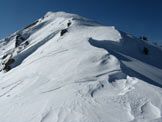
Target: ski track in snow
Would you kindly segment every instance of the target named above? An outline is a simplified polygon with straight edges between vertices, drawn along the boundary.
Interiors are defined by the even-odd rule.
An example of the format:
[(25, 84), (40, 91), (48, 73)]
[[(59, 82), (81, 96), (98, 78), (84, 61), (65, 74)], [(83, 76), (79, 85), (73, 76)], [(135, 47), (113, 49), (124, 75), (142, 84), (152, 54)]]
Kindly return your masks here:
[(4, 89), (5, 89), (9, 87), (9, 89), (7, 89), (4, 93), (0, 94), (0, 97), (2, 97), (8, 94), (21, 84), (23, 81), (20, 81), (16, 82), (4, 87), (1, 88)]

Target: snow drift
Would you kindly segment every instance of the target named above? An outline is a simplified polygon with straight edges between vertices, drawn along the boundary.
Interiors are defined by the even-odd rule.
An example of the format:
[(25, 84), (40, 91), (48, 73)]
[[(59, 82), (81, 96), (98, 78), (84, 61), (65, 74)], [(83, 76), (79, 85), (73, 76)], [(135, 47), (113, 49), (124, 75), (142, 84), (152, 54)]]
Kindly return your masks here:
[(161, 113), (162, 109), (162, 52), (161, 48), (148, 42), (139, 39), (129, 34), (120, 31), (113, 27), (104, 26), (94, 21), (72, 14), (61, 12), (54, 13), (49, 11), (46, 15), (30, 25), (0, 41), (0, 122), (149, 122), (158, 122), (162, 121)]

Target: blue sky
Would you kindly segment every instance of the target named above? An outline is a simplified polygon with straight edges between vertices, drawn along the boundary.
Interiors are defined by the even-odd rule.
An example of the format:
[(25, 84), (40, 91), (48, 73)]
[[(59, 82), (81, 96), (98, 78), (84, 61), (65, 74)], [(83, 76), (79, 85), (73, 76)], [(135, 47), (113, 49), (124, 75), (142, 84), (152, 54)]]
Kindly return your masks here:
[(110, 26), (114, 26), (120, 30), (130, 33), (138, 37), (141, 36), (146, 36), (151, 41), (156, 42), (162, 45), (162, 0), (1, 0), (0, 3), (0, 40), (6, 36), (22, 28), (31, 23), (37, 19), (41, 17), (48, 11), (63, 11), (78, 14), (85, 17), (95, 20), (105, 25)]

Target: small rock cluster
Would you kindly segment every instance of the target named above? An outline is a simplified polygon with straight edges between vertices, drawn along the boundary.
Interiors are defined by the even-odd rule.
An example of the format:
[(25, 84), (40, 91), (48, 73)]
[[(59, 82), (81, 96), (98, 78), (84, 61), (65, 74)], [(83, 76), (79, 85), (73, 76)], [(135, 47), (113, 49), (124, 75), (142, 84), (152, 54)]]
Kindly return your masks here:
[(67, 24), (67, 28), (66, 29), (62, 29), (60, 33), (60, 36), (62, 36), (69, 31), (68, 30), (68, 29), (72, 23), (71, 23), (70, 19)]
[(15, 48), (13, 49), (2, 57), (1, 60), (1, 64), (0, 71), (8, 72), (9, 71), (13, 68), (12, 67), (11, 65), (15, 63), (16, 61), (14, 58), (13, 54), (14, 54), (16, 50), (18, 54), (19, 53), (29, 45), (29, 42), (28, 41), (24, 41), (26, 40), (21, 34), (17, 34), (15, 40)]

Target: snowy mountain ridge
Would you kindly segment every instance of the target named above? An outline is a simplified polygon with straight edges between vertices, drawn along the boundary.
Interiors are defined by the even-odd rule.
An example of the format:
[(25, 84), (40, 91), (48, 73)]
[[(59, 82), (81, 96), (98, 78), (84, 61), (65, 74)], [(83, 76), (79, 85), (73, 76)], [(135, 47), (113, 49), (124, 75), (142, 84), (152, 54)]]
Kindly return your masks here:
[(0, 122), (161, 122), (162, 120), (162, 62), (162, 52), (161, 48), (146, 41), (137, 38), (131, 35), (118, 30), (114, 27), (104, 26), (92, 20), (76, 15), (63, 12), (48, 12), (45, 16), (39, 19), (30, 25), (0, 41)]

